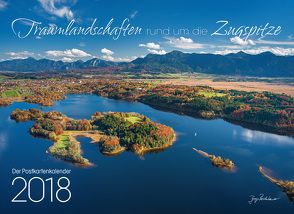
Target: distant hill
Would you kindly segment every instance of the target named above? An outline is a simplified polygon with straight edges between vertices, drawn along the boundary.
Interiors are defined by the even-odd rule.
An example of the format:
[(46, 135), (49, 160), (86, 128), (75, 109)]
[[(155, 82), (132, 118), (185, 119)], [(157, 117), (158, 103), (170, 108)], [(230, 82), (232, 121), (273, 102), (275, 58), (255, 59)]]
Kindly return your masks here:
[(221, 55), (209, 54), (183, 53), (179, 51), (173, 51), (164, 55), (158, 55), (150, 54), (143, 58), (138, 58), (132, 61), (133, 69), (138, 70), (143, 70), (157, 72), (176, 72), (185, 71), (206, 73), (215, 74), (239, 75), (248, 76), (253, 76), (294, 77), (294, 56), (276, 56), (270, 52), (266, 52), (256, 55), (252, 55), (241, 52), (235, 54)]
[(60, 71), (60, 72), (68, 70), (76, 70), (85, 68), (102, 67), (117, 66), (118, 64), (114, 62), (107, 61), (96, 58), (87, 61), (77, 60), (79, 61), (70, 62), (56, 61), (48, 59), (39, 59), (39, 60), (29, 57), (30, 58), (22, 59), (17, 59), (4, 61), (0, 62), (0, 71), (9, 71), (28, 72), (49, 71)]
[(276, 56), (270, 52), (266, 52), (256, 55), (252, 55), (241, 52), (233, 54), (222, 55), (210, 54), (184, 53), (179, 51), (173, 51), (164, 55), (149, 54), (143, 58), (138, 58), (129, 63), (119, 63), (107, 61), (101, 59), (95, 58), (85, 61), (66, 62), (47, 59), (40, 59), (38, 60), (33, 58), (9, 60), (0, 62), (0, 71), (18, 71), (27, 72), (50, 71), (61, 71), (98, 68), (118, 67), (120, 71), (137, 72), (161, 72), (166, 73), (175, 72), (197, 72), (213, 74), (231, 75), (252, 76), (279, 77), (294, 77), (294, 56)]

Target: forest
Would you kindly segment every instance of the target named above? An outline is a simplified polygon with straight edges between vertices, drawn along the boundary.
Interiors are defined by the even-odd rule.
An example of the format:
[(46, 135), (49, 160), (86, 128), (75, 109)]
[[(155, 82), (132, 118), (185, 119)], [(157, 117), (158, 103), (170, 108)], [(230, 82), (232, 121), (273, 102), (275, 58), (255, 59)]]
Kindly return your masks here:
[[(73, 78), (63, 79), (31, 80), (22, 81), (18, 80), (9, 81), (1, 83), (0, 92), (0, 106), (8, 105), (14, 102), (18, 102), (22, 101), (32, 103), (36, 103), (44, 106), (53, 105), (55, 101), (65, 98), (67, 94), (81, 94), (90, 93), (105, 97), (116, 99), (122, 99), (130, 101), (138, 101), (160, 109), (193, 116), (205, 119), (211, 119), (220, 118), (249, 127), (253, 126), (262, 129), (266, 131), (288, 135), (293, 135), (294, 131), (294, 98), (284, 94), (276, 94), (269, 92), (249, 92), (233, 90), (222, 90), (204, 86), (171, 85), (145, 81), (133, 81), (109, 79), (77, 79)], [(16, 94), (11, 92), (16, 90)], [(73, 121), (72, 126), (76, 126)]]
[(15, 109), (11, 114), (11, 119), (18, 122), (35, 121), (35, 124), (31, 127), (30, 132), (31, 136), (39, 137), (51, 140), (54, 144), (48, 149), (49, 153), (58, 158), (82, 165), (90, 165), (91, 163), (82, 156), (82, 152), (80, 144), (76, 139), (77, 136), (90, 137), (93, 141), (93, 143), (97, 143), (101, 152), (107, 155), (117, 155), (125, 150), (129, 150), (141, 156), (146, 152), (154, 150), (164, 149), (172, 145), (175, 140), (175, 133), (173, 129), (169, 127), (152, 121), (148, 118), (142, 115), (135, 113), (107, 112), (105, 113), (95, 112), (90, 120), (83, 119), (77, 120), (70, 118), (56, 111), (44, 112), (38, 109), (33, 109), (25, 110)]

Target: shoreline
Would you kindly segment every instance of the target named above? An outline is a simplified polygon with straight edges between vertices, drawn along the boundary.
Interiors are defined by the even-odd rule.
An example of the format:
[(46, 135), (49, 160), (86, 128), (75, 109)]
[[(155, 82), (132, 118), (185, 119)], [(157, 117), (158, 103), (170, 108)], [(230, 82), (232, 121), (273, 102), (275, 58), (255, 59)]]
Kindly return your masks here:
[(173, 139), (168, 143), (167, 143), (163, 146), (159, 147), (147, 148), (143, 148), (138, 151), (135, 151), (135, 153), (141, 156), (145, 154), (145, 153), (149, 153), (159, 151), (164, 150), (172, 146), (176, 141), (176, 134), (174, 134)]
[[(253, 92), (218, 90), (210, 87), (200, 86), (174, 85), (169, 86), (161, 83), (160, 84), (147, 82), (129, 81), (106, 79), (99, 80), (77, 79), (73, 78), (72, 79), (41, 80), (17, 81), (6, 82), (3, 86), (3, 94), (10, 90), (10, 94), (17, 93), (21, 97), (0, 98), (0, 105), (8, 105), (15, 101), (19, 101), (38, 104), (42, 106), (52, 106), (57, 101), (65, 99), (67, 95), (80, 94), (91, 94), (116, 100), (135, 101), (142, 103), (156, 109), (173, 112), (177, 114), (191, 116), (195, 118), (208, 120), (215, 119), (219, 119), (251, 129), (288, 136), (294, 136), (293, 115), (294, 98), (284, 95), (279, 95), (268, 92), (259, 93)], [(63, 84), (55, 87), (57, 80)], [(22, 94), (24, 90), (28, 95)], [(56, 92), (51, 88), (56, 87)], [(7, 98), (10, 102), (6, 102)]]
[[(268, 126), (261, 124), (249, 122), (248, 121), (236, 120), (231, 118), (219, 116), (219, 115), (213, 118), (208, 118), (200, 117), (196, 112), (181, 110), (174, 108), (160, 105), (146, 102), (138, 101), (139, 102), (147, 105), (155, 109), (161, 110), (167, 112), (171, 112), (180, 115), (190, 116), (196, 119), (205, 120), (209, 120), (222, 119), (222, 120), (235, 125), (241, 126), (241, 127), (256, 131), (260, 131), (268, 133), (291, 137), (294, 138), (294, 134), (293, 131), (280, 129), (270, 126)], [(113, 99), (115, 98), (111, 98), (109, 99)]]
[[(140, 100), (129, 100), (121, 98), (116, 98), (107, 96), (99, 95), (92, 93), (71, 93), (65, 95), (94, 95), (100, 97), (116, 100), (121, 100), (129, 102), (138, 102), (144, 104), (153, 108), (161, 111), (174, 113), (180, 115), (190, 116), (196, 119), (205, 120), (209, 120), (222, 119), (222, 120), (232, 124), (240, 126), (247, 129), (269, 133), (294, 138), (294, 133), (290, 130), (279, 129), (271, 126), (267, 126), (262, 124), (254, 123), (246, 121), (238, 120), (227, 117), (223, 117), (219, 115), (214, 116), (216, 117), (211, 118), (207, 118), (199, 116), (200, 115), (195, 112), (183, 110), (179, 110), (175, 108), (152, 103)], [(30, 104), (32, 103), (26, 101), (22, 98), (12, 100), (12, 103), (11, 103), (7, 105), (0, 105), (0, 109), (2, 107), (6, 107), (13, 104), (13, 102), (21, 102), (22, 102)], [(54, 106), (54, 105), (55, 100), (52, 105), (50, 106)], [(35, 103), (36, 104), (42, 106), (41, 104)], [(66, 100), (66, 96), (65, 98), (61, 100)]]
[(270, 175), (270, 173), (266, 172), (266, 170), (263, 166), (259, 166), (259, 169), (258, 169), (261, 174), (272, 183), (276, 185), (284, 191), (282, 192), (285, 192), (290, 201), (292, 201), (294, 204), (294, 181), (290, 181), (286, 180), (278, 179)]

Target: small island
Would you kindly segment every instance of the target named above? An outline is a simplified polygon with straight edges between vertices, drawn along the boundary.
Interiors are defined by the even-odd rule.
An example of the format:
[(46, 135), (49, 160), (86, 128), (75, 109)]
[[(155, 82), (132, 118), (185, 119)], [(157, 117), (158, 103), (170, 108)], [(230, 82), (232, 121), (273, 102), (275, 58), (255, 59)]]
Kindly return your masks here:
[(87, 166), (92, 165), (90, 161), (83, 157), (80, 142), (77, 141), (76, 137), (86, 137), (91, 139), (93, 143), (98, 143), (101, 153), (108, 155), (116, 155), (126, 150), (132, 151), (136, 154), (141, 155), (149, 151), (164, 149), (172, 145), (175, 140), (176, 135), (173, 129), (169, 127), (152, 121), (145, 116), (135, 113), (108, 112), (106, 113), (97, 112), (93, 114), (90, 120), (75, 120), (55, 111), (47, 112), (43, 112), (38, 109), (23, 110), (17, 109), (11, 113), (11, 118), (17, 122), (34, 121), (36, 122), (30, 130), (30, 134), (34, 136), (49, 139), (55, 143), (48, 149), (49, 153), (58, 158), (67, 161), (83, 166)]
[(259, 167), (259, 172), (270, 181), (280, 187), (287, 195), (290, 201), (294, 202), (294, 181), (290, 181), (278, 179), (271, 176), (264, 167), (260, 166)]
[(197, 148), (191, 148), (195, 151), (201, 155), (205, 157), (209, 158), (213, 166), (215, 166), (219, 168), (227, 168), (225, 169), (233, 170), (235, 168), (235, 164), (229, 159), (225, 159), (219, 156), (217, 156), (209, 154), (208, 153), (201, 150), (195, 149)]

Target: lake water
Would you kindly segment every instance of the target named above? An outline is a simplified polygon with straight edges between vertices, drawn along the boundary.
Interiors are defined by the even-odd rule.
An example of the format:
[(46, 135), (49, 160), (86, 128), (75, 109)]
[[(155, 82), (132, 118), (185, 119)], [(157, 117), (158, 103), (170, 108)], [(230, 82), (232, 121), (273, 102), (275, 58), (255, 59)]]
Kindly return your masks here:
[[(157, 110), (143, 104), (109, 99), (91, 95), (71, 95), (66, 99), (58, 102), (52, 107), (41, 107), (37, 105), (24, 103), (15, 103), (10, 106), (0, 108), (0, 213), (120, 213), (141, 213), (236, 213), (241, 211), (247, 213), (294, 213), (294, 206), (280, 189), (262, 176), (258, 171), (258, 166), (263, 165), (273, 170), (275, 176), (289, 180), (294, 180), (294, 138), (245, 129), (219, 119), (209, 121)], [(146, 154), (143, 159), (130, 152), (124, 152), (118, 156), (112, 157), (105, 156), (100, 153), (97, 146), (89, 143), (90, 139), (80, 138), (85, 157), (96, 165), (91, 168), (80, 168), (54, 158), (46, 154), (46, 150), (52, 143), (48, 140), (31, 137), (28, 131), (34, 122), (17, 123), (9, 118), (10, 113), (16, 108), (27, 109), (32, 107), (39, 108), (45, 111), (55, 110), (73, 118), (89, 118), (96, 111), (108, 111), (137, 112), (145, 115), (155, 121), (172, 127), (177, 132), (177, 139), (173, 146), (159, 153)], [(12, 168), (59, 169), (71, 169), (72, 173), (68, 176), (71, 182), (72, 199), (67, 203), (51, 202), (49, 195), (41, 203), (12, 203), (11, 200), (20, 189), (21, 185), (12, 187), (11, 182), (16, 176), (11, 173)], [(236, 172), (230, 173), (212, 166), (209, 160), (192, 151), (192, 147), (232, 159), (237, 165)], [(266, 196), (281, 198), (276, 201), (262, 201), (252, 205), (248, 203), (251, 194), (257, 196), (261, 193)], [(32, 194), (36, 199), (40, 193), (36, 183)], [(45, 179), (52, 176), (39, 176)], [(26, 198), (26, 193), (20, 196)]]

